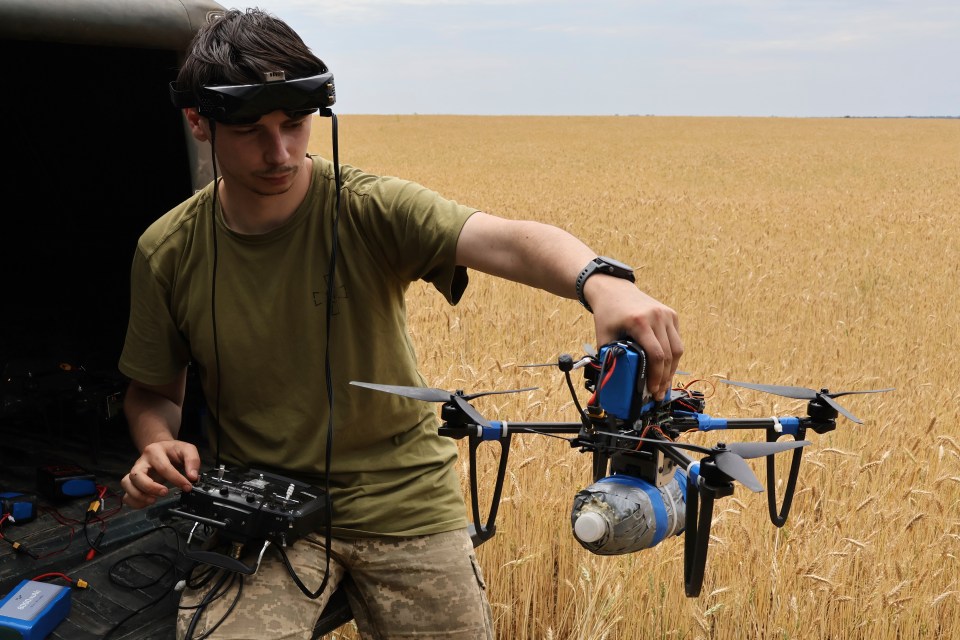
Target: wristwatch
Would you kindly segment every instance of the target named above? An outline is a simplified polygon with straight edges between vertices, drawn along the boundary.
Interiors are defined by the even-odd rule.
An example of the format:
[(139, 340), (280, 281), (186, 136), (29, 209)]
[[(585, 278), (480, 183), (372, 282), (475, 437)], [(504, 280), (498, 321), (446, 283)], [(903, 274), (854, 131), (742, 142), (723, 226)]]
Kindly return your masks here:
[(598, 256), (592, 260), (582, 269), (577, 278), (576, 283), (576, 291), (579, 302), (590, 312), (594, 312), (585, 299), (583, 289), (586, 282), (593, 274), (600, 273), (627, 280), (635, 283), (634, 269), (623, 263), (608, 257)]

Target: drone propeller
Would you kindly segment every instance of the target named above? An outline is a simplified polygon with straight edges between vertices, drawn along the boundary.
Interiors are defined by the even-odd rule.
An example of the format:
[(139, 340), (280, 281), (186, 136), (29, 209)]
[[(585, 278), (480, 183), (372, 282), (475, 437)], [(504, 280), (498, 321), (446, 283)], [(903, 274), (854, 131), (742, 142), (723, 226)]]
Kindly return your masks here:
[(569, 371), (580, 367), (597, 358), (599, 353), (593, 346), (585, 342), (582, 346), (585, 356), (578, 361), (574, 361), (572, 356), (568, 354), (561, 354), (557, 361), (541, 363), (519, 365), (517, 366), (525, 368), (540, 367), (558, 367), (563, 371)]
[[(563, 362), (562, 360), (559, 360), (555, 362), (536, 363), (530, 364), (525, 364), (517, 365), (518, 367), (523, 368), (549, 367), (555, 367), (562, 366)], [(565, 356), (561, 356), (562, 359)]]
[(707, 455), (723, 473), (755, 492), (763, 492), (763, 486), (744, 460), (761, 457), (810, 445), (810, 441), (743, 442), (719, 443), (713, 447), (709, 447), (688, 443), (682, 443), (668, 440), (639, 437), (616, 433), (598, 431), (599, 434), (641, 442), (645, 442), (663, 446), (696, 451)]
[(826, 388), (819, 391), (801, 387), (759, 384), (722, 380), (723, 383), (766, 392), (798, 400), (811, 400), (820, 399), (838, 412), (857, 424), (863, 424), (863, 421), (851, 414), (838, 403), (834, 401), (834, 398), (846, 395), (874, 393), (893, 391), (894, 388), (855, 391), (829, 392)]
[(391, 385), (353, 381), (349, 381), (352, 385), (385, 392), (410, 398), (430, 402), (452, 402), (470, 418), (476, 424), (486, 427), (490, 426), (489, 421), (482, 417), (473, 406), (469, 404), (468, 400), (487, 395), (514, 393), (533, 390), (538, 387), (530, 387), (512, 390), (479, 392), (471, 394), (463, 394), (462, 391), (451, 392), (435, 388)]
[[(585, 342), (582, 346), (585, 356), (580, 360), (575, 363), (573, 359), (569, 354), (564, 354), (559, 357), (558, 361), (554, 362), (540, 363), (517, 365), (524, 368), (543, 367), (558, 367), (563, 371), (568, 371), (579, 368), (591, 361), (596, 362), (599, 356), (598, 352), (594, 346)], [(678, 375), (690, 375), (688, 371), (678, 370), (674, 373)]]

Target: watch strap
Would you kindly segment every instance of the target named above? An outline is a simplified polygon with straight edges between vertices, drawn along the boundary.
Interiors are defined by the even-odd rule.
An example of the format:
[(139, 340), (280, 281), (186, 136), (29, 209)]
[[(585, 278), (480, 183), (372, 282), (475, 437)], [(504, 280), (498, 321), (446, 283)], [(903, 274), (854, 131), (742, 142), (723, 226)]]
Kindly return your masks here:
[(635, 277), (632, 268), (617, 261), (602, 256), (598, 256), (589, 262), (581, 271), (576, 280), (576, 292), (578, 300), (585, 309), (592, 313), (593, 311), (587, 302), (584, 295), (584, 286), (587, 280), (594, 274), (599, 273), (625, 279), (631, 282), (635, 282)]

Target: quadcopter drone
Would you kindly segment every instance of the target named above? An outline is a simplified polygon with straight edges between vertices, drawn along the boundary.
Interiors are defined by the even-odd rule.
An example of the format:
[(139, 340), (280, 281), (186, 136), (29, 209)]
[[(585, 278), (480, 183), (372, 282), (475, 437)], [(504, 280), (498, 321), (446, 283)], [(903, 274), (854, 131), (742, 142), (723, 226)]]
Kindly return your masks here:
[[(894, 389), (836, 392), (722, 380), (726, 384), (808, 401), (806, 417), (720, 418), (706, 414), (704, 393), (683, 387), (673, 389), (664, 399), (656, 402), (646, 388), (647, 362), (643, 349), (631, 340), (616, 340), (596, 350), (584, 345), (585, 355), (577, 360), (565, 353), (556, 362), (531, 366), (555, 366), (563, 372), (580, 420), (576, 422), (514, 422), (486, 420), (468, 401), (482, 396), (529, 391), (536, 387), (474, 393), (353, 381), (353, 385), (425, 401), (441, 403), (439, 434), (457, 439), (468, 438), (472, 528), (476, 545), (492, 537), (506, 471), (511, 437), (518, 432), (562, 437), (568, 433), (570, 446), (592, 455), (592, 484), (575, 495), (571, 517), (574, 538), (586, 549), (599, 555), (618, 555), (653, 547), (668, 536), (684, 534), (684, 583), (687, 597), (698, 597), (702, 586), (715, 500), (733, 494), (735, 481), (758, 493), (765, 488), (744, 460), (765, 457), (769, 515), (774, 526), (784, 526), (793, 501), (803, 449), (812, 442), (804, 439), (809, 430), (821, 435), (835, 429), (839, 415), (859, 424), (863, 422), (834, 400), (844, 395), (886, 392)], [(485, 521), (481, 520), (476, 459), (479, 444), (489, 441), (500, 442), (501, 450), (491, 504)], [(763, 428), (767, 442), (720, 442), (710, 447), (676, 441), (684, 432)], [(781, 505), (775, 495), (775, 454), (794, 450)], [(585, 406), (580, 404), (571, 372), (583, 370), (585, 388), (591, 395)], [(704, 454), (700, 459), (691, 458), (686, 452)]]

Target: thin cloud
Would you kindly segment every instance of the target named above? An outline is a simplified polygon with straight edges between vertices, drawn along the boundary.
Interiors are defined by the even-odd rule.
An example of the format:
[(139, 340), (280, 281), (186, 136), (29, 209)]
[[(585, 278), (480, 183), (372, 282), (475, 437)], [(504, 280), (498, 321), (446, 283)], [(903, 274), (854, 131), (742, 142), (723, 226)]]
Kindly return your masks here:
[[(263, 0), (260, 6), (287, 21), (335, 71), (343, 108), (355, 113), (460, 113), (599, 114), (624, 113), (763, 115), (895, 114), (940, 115), (957, 111), (953, 64), (960, 54), (960, 1), (948, 0), (592, 0)], [(578, 73), (591, 90), (577, 93), (577, 103), (556, 96), (570, 79), (560, 73)], [(491, 86), (509, 87), (509, 100), (492, 98)]]

